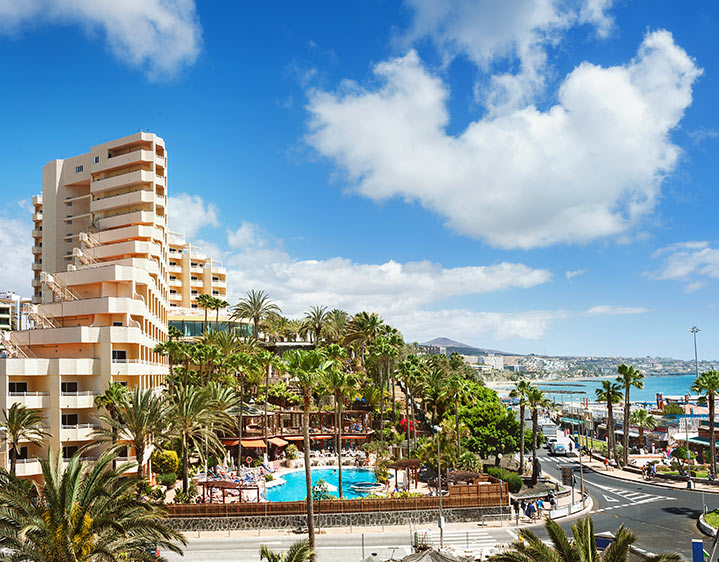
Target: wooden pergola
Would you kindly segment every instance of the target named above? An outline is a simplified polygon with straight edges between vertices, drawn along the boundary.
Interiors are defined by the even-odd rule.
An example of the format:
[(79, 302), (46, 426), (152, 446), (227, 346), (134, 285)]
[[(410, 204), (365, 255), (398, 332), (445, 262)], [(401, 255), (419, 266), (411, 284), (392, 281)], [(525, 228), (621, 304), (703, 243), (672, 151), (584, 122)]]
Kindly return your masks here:
[(222, 480), (206, 480), (198, 482), (203, 488), (203, 500), (205, 500), (207, 490), (209, 490), (210, 499), (209, 503), (213, 503), (213, 489), (220, 489), (222, 492), (223, 504), (226, 503), (226, 492), (228, 489), (239, 490), (239, 501), (242, 502), (242, 490), (255, 490), (257, 495), (257, 502), (260, 502), (260, 486), (253, 484), (246, 484), (238, 482), (233, 482)]
[(397, 470), (405, 470), (408, 474), (408, 481), (411, 487), (411, 481), (413, 476), (415, 483), (415, 488), (418, 488), (418, 471), (422, 464), (421, 459), (399, 459), (388, 465), (388, 468), (395, 470), (395, 487), (397, 487)]

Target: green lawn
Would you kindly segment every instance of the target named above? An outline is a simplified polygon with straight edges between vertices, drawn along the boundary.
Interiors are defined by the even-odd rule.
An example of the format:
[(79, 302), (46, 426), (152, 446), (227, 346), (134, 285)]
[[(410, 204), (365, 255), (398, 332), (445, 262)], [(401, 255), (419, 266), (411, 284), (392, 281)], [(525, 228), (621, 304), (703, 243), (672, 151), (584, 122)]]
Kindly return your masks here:
[(707, 513), (705, 517), (708, 524), (715, 528), (719, 528), (719, 510), (716, 510), (711, 512)]
[[(695, 477), (700, 478), (707, 478), (709, 472), (705, 470), (701, 470), (696, 472), (697, 476)], [(679, 475), (679, 471), (673, 471), (663, 472), (659, 471), (658, 474), (660, 474)]]

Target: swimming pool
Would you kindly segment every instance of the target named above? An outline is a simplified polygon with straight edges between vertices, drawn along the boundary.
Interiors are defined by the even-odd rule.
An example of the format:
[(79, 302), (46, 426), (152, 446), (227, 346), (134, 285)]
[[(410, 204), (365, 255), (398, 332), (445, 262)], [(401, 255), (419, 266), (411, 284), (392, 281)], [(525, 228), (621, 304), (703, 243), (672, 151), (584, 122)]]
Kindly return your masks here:
[[(305, 470), (301, 469), (285, 474), (280, 477), (285, 480), (285, 484), (278, 485), (267, 489), (266, 494), (268, 501), (298, 501), (305, 500), (306, 495)], [(376, 482), (373, 469), (343, 467), (342, 471), (343, 497), (349, 499), (362, 497), (366, 494), (359, 493), (352, 489), (351, 485), (360, 482)], [(321, 479), (326, 481), (331, 487), (330, 494), (336, 497), (340, 496), (337, 490), (338, 482), (338, 472), (336, 466), (327, 468), (313, 468), (311, 472), (313, 485)]]

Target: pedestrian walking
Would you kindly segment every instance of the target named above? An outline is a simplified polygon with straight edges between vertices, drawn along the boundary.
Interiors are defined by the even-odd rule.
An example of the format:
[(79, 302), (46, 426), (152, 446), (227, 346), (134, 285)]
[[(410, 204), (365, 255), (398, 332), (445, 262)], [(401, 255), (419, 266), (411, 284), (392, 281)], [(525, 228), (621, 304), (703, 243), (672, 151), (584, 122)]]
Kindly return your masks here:
[(512, 501), (512, 505), (514, 512), (517, 526), (519, 524), (520, 510), (520, 505), (519, 501), (515, 498), (513, 498)]
[(555, 498), (552, 496), (550, 499), (550, 505), (552, 510), (556, 509), (557, 505)]
[(537, 514), (539, 519), (541, 519), (543, 515), (543, 511), (545, 506), (541, 498), (539, 498), (536, 503), (537, 509)]
[(609, 460), (606, 456), (604, 460), (605, 469), (608, 471), (609, 469)]
[(522, 499), (520, 506), (522, 511), (526, 517), (529, 517), (528, 508), (528, 506), (526, 500)]
[(534, 521), (536, 516), (537, 510), (537, 508), (534, 502), (530, 502), (527, 508), (528, 512), (528, 517), (529, 515), (530, 520)]

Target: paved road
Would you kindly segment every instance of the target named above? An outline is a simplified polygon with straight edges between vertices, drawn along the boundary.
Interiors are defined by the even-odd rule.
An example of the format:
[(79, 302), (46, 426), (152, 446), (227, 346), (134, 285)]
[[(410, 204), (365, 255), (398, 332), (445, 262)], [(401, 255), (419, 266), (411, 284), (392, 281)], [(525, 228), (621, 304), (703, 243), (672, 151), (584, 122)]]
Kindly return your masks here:
[[(371, 534), (364, 534), (364, 551), (362, 545), (362, 535), (358, 533), (352, 534), (330, 534), (317, 536), (317, 553), (318, 562), (357, 562), (363, 558), (375, 553), (383, 560), (393, 558), (398, 560), (412, 552), (409, 530), (400, 533), (394, 532), (381, 533), (378, 529)], [(259, 544), (266, 544), (270, 549), (280, 551), (285, 550), (301, 537), (293, 536), (269, 536), (265, 538), (260, 537), (191, 539), (183, 557), (167, 553), (162, 553), (171, 561), (251, 562), (259, 561)], [(445, 535), (445, 543), (475, 552), (492, 547), (498, 544), (508, 544), (517, 538), (513, 529), (503, 528), (478, 528), (459, 531), (448, 530)], [(436, 529), (433, 533), (434, 540), (439, 539)], [(428, 528), (432, 526), (421, 526)]]
[[(679, 490), (620, 480), (602, 473), (584, 470), (584, 482), (594, 501), (592, 516), (596, 532), (613, 531), (623, 522), (639, 536), (637, 546), (653, 552), (671, 551), (678, 552), (691, 560), (691, 540), (695, 538), (705, 539), (705, 550), (710, 550), (711, 540), (697, 529), (696, 520), (702, 511), (702, 501), (705, 501), (710, 510), (719, 507), (719, 495), (687, 490)], [(540, 462), (543, 471), (559, 479), (562, 465), (572, 466), (578, 479), (579, 473), (579, 463), (576, 454), (566, 457), (551, 457), (544, 448), (540, 454)], [(564, 522), (563, 527), (568, 530), (572, 522)]]

